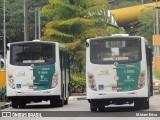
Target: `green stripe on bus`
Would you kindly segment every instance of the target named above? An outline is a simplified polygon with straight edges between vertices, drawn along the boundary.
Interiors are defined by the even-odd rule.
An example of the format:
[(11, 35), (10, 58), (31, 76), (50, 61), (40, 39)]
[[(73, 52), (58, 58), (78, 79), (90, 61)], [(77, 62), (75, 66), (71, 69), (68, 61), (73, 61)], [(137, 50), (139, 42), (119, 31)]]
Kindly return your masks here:
[(118, 67), (117, 71), (117, 75), (119, 78), (119, 80), (117, 82), (117, 86), (122, 86), (122, 89), (121, 90), (117, 90), (118, 92), (129, 91), (137, 90), (138, 88), (138, 83), (139, 75), (141, 70), (140, 69), (140, 62), (136, 63), (128, 64), (119, 64)]
[(35, 77), (35, 79), (33, 83), (35, 87), (38, 87), (33, 90), (42, 90), (51, 89), (53, 75), (55, 72), (55, 66), (54, 64), (52, 65), (46, 65), (36, 66), (34, 67), (35, 69), (33, 73), (33, 74)]

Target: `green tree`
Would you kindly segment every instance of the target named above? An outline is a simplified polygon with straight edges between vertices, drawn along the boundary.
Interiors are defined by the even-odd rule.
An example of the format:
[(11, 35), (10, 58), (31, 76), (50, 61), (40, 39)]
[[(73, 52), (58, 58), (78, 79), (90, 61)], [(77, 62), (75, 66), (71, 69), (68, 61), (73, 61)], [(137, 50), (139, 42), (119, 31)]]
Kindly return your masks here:
[(104, 36), (108, 35), (107, 30), (107, 23), (108, 17), (104, 14), (106, 10), (108, 7), (108, 3), (104, 0), (54, 0), (49, 0), (50, 4), (46, 6), (42, 9), (41, 14), (49, 17), (52, 18), (52, 21), (46, 24), (46, 26), (44, 30), (44, 35), (41, 39), (46, 40), (57, 41), (62, 43), (66, 43), (72, 48), (70, 49), (74, 49), (76, 48), (88, 38), (93, 37), (100, 36)]
[[(24, 15), (23, 0), (6, 0), (6, 27), (7, 39), (7, 43), (10, 42), (23, 41), (24, 39), (24, 31), (23, 33), (24, 25)], [(39, 7), (41, 8), (48, 3), (48, 0), (29, 0), (29, 30), (30, 40), (33, 40), (34, 38), (34, 17), (35, 19), (34, 14), (35, 8)], [(3, 3), (1, 0), (0, 5), (0, 36), (3, 36)], [(42, 27), (46, 24), (45, 21), (47, 22), (47, 19), (42, 17)], [(0, 49), (2, 50), (3, 42), (1, 39), (4, 39), (0, 37)]]
[(69, 45), (71, 49), (72, 49), (74, 54), (74, 58), (73, 71), (77, 73), (78, 72), (85, 72), (85, 42), (87, 38), (90, 38), (100, 36), (108, 36), (115, 32), (119, 33), (120, 31), (124, 33), (124, 30), (117, 30), (114, 28), (109, 26), (107, 22), (108, 20), (109, 22), (109, 18), (104, 14), (109, 7), (108, 4), (109, 3), (105, 0), (55, 0), (49, 0), (49, 4), (42, 9), (41, 14), (41, 15), (46, 16), (52, 19), (52, 21), (46, 24), (44, 31), (44, 35), (41, 39), (49, 41), (48, 40), (60, 42)]
[(153, 16), (147, 11), (146, 13), (145, 11), (143, 12), (142, 13), (139, 17), (138, 19), (139, 23), (139, 25), (136, 30), (137, 31), (136, 34), (142, 36), (146, 38), (151, 45), (152, 41), (152, 36), (154, 31), (153, 28), (153, 22), (154, 24), (153, 20)]

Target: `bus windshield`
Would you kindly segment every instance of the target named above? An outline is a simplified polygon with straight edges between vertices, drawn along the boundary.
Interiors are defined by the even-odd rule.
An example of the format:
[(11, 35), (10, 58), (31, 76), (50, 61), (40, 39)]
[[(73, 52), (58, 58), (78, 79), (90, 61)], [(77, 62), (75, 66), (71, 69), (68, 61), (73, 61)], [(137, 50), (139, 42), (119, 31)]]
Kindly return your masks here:
[(123, 63), (127, 63), (139, 61), (141, 58), (141, 53), (140, 55), (141, 47), (141, 43), (139, 39), (135, 38), (131, 40), (130, 39), (126, 39), (120, 38), (122, 39), (113, 39), (113, 37), (110, 41), (110, 39), (102, 40), (91, 40), (91, 45), (90, 49), (91, 59), (90, 59), (92, 63), (99, 64), (107, 64), (116, 62)]
[(34, 64), (37, 65), (35, 64), (42, 65), (51, 64), (55, 63), (55, 46), (54, 44), (44, 43), (22, 43), (18, 44), (15, 44), (11, 45), (11, 54), (10, 58), (11, 57), (10, 61), (12, 65), (23, 66)]

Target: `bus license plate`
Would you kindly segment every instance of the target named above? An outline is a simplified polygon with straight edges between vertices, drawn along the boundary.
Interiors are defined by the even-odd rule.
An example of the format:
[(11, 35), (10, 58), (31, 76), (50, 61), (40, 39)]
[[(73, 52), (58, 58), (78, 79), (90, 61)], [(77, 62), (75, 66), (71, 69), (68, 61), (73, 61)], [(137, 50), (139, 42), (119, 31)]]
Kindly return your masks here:
[(114, 86), (113, 85), (112, 90), (122, 90), (122, 86)]

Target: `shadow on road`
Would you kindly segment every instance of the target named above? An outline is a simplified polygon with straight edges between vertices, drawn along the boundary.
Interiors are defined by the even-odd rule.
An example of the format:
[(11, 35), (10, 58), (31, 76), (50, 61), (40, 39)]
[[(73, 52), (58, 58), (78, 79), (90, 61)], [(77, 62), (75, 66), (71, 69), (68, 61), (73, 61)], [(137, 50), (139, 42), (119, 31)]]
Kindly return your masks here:
[[(104, 112), (131, 112), (140, 111), (142, 110), (138, 110), (133, 107), (135, 106), (110, 106), (108, 107), (109, 106), (106, 107)], [(23, 109), (49, 109), (53, 108), (56, 109), (60, 107), (53, 107), (49, 105), (51, 104), (39, 104), (33, 105), (31, 104), (30, 106), (30, 104), (26, 106), (27, 107)], [(79, 109), (77, 108), (75, 107), (75, 109)]]
[[(25, 108), (22, 109), (44, 109), (42, 108), (46, 109), (49, 108), (47, 109), (53, 108), (50, 104), (40, 104), (34, 105), (30, 104), (32, 105), (29, 104), (28, 105), (27, 104)], [(55, 108), (57, 107), (53, 107)]]
[(138, 111), (132, 106), (122, 106), (118, 107), (106, 107), (104, 112), (129, 112)]

